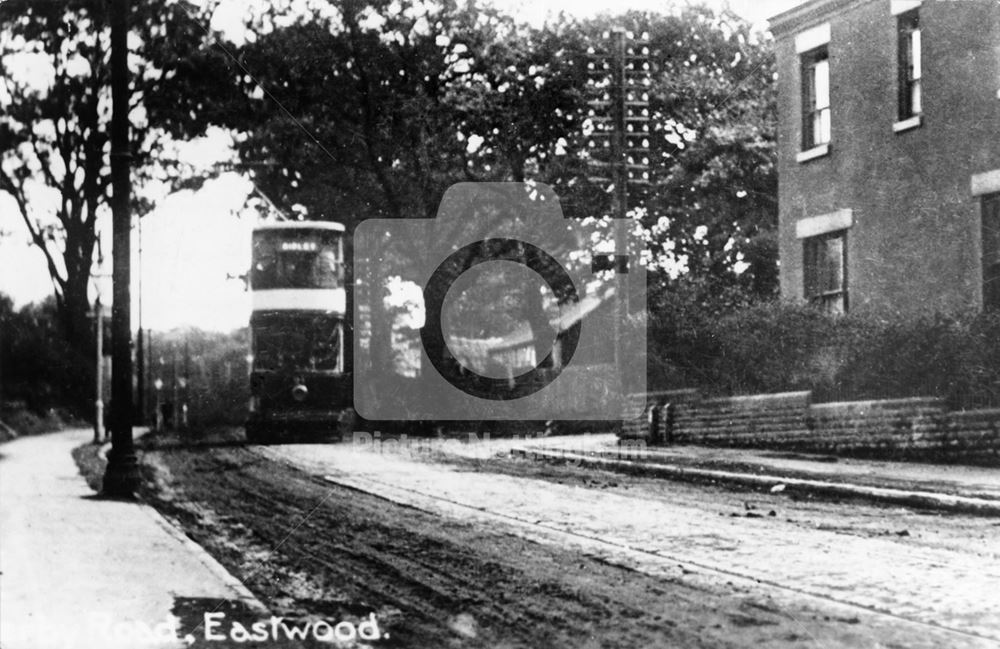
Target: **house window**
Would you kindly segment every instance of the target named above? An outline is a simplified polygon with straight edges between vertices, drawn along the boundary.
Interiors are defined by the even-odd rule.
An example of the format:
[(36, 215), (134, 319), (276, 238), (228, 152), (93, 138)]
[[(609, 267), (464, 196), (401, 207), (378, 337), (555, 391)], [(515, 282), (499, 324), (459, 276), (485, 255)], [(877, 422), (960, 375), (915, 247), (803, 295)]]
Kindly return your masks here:
[(992, 193), (981, 196), (982, 224), (982, 261), (983, 283), (983, 305), (985, 309), (994, 310), (1000, 310), (1000, 193)]
[(805, 298), (811, 303), (818, 305), (825, 311), (831, 313), (844, 313), (848, 310), (846, 263), (846, 229), (804, 239), (804, 288)]
[(830, 83), (828, 49), (824, 46), (801, 54), (802, 75), (802, 149), (807, 150), (829, 143), (831, 138), (830, 103)]
[(921, 33), (919, 23), (919, 15), (917, 10), (913, 10), (900, 14), (897, 18), (898, 56), (898, 119), (902, 121), (920, 115), (922, 111), (921, 88)]

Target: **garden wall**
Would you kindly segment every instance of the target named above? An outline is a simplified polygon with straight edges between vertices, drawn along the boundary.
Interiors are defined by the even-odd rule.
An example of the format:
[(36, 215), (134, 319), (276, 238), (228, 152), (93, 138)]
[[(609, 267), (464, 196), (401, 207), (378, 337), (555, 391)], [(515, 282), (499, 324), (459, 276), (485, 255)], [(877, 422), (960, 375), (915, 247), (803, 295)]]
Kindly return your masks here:
[(643, 438), (649, 445), (682, 444), (727, 447), (742, 447), (896, 459), (909, 459), (1000, 464), (1000, 409), (949, 411), (940, 398), (912, 398), (813, 404), (810, 391), (736, 397), (704, 399), (695, 390), (676, 390), (633, 395), (633, 399), (646, 404), (644, 417), (624, 423), (621, 434), (622, 438)]

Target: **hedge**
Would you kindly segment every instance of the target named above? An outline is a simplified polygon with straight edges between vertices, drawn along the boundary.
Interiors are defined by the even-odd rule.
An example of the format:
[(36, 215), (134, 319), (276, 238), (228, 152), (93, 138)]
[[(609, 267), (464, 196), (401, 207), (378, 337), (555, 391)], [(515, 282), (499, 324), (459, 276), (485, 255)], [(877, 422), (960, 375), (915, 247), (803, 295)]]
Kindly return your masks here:
[(771, 302), (720, 314), (708, 305), (677, 299), (660, 303), (649, 325), (650, 389), (698, 388), (707, 394), (721, 396), (812, 389), (815, 401), (831, 401), (918, 396), (938, 396), (957, 409), (1000, 406), (1000, 314), (968, 311), (952, 313), (826, 315), (813, 307)]

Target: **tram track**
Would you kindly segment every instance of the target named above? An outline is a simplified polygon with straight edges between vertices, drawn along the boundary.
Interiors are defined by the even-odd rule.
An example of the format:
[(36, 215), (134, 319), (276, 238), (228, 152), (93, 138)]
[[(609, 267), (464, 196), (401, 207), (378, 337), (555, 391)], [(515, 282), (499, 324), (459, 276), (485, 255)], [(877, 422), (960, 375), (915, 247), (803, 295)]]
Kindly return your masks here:
[[(610, 560), (611, 564), (629, 570), (655, 575), (672, 574), (679, 567), (684, 579), (699, 581), (698, 577), (691, 577), (701, 572), (701, 577), (716, 578), (734, 587), (733, 580), (739, 580), (745, 589), (754, 589), (762, 585), (783, 592), (790, 598), (807, 598), (822, 606), (832, 605), (913, 625), (997, 644), (998, 638), (898, 614), (882, 608), (863, 605), (849, 599), (833, 597), (828, 594), (800, 588), (768, 578), (766, 574), (756, 575), (698, 561), (682, 555), (655, 552), (594, 536), (571, 531), (524, 518), (481, 508), (423, 491), (367, 478), (363, 480), (332, 476), (324, 476), (325, 481), (381, 498), (393, 503), (422, 510), (432, 514), (442, 514), (441, 508), (427, 503), (437, 502), (464, 509), (478, 519), (518, 527), (525, 538), (545, 543), (557, 542), (564, 546), (579, 546), (596, 549), (598, 554), (620, 558)], [(645, 569), (638, 567), (650, 562), (658, 565)], [(633, 561), (621, 560), (622, 554)]]
[[(148, 472), (146, 495), (150, 501), (218, 559), (275, 613), (302, 620), (318, 614), (334, 620), (374, 613), (391, 637), (386, 647), (601, 647), (672, 646), (695, 647), (969, 647), (996, 646), (988, 640), (936, 626), (924, 626), (865, 609), (778, 588), (745, 578), (612, 543), (584, 530), (567, 531), (521, 515), (503, 517), (453, 498), (433, 499), (418, 489), (392, 491), (384, 484), (349, 482), (349, 471), (326, 480), (325, 454), (341, 451), (336, 445), (244, 446), (229, 443), (240, 435), (233, 431), (225, 443), (188, 445), (172, 439), (148, 440), (143, 456)], [(467, 489), (477, 488), (473, 474), (464, 477)]]

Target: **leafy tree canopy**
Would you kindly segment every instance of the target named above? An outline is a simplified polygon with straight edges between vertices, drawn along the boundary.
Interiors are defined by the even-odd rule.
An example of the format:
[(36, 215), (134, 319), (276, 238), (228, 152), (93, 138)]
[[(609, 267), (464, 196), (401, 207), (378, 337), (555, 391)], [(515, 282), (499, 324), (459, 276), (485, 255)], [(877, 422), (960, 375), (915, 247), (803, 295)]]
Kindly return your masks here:
[[(44, 253), (64, 331), (71, 342), (84, 349), (90, 341), (86, 319), (88, 308), (88, 284), (98, 251), (98, 220), (109, 213), (110, 183), (110, 32), (107, 4), (101, 0), (8, 0), (0, 4), (0, 190), (12, 196), (18, 212), (3, 218), (21, 218), (33, 243)], [(156, 0), (131, 4), (128, 41), (131, 95), (131, 157), (133, 178), (139, 190), (133, 193), (133, 212), (140, 216), (151, 209), (156, 190), (183, 187), (196, 175), (176, 157), (176, 141), (204, 134), (213, 118), (204, 99), (220, 80), (232, 77), (225, 59), (209, 47), (211, 36), (202, 25), (208, 24), (208, 11), (186, 1)]]
[(714, 291), (721, 285), (738, 287), (743, 294), (772, 295), (776, 286), (776, 253), (772, 233), (776, 224), (773, 57), (770, 46), (735, 15), (695, 6), (670, 15), (639, 12), (581, 20), (560, 16), (539, 28), (526, 25), (495, 9), (451, 2), (421, 3), (405, 0), (362, 2), (341, 0), (329, 10), (288, 22), (279, 10), (258, 18), (249, 27), (260, 35), (240, 49), (242, 109), (229, 111), (231, 125), (244, 133), (238, 151), (262, 193), (286, 212), (352, 223), (369, 218), (433, 217), (445, 188), (458, 181), (542, 181), (556, 188), (568, 216), (605, 217), (611, 208), (606, 185), (591, 182), (585, 133), (588, 116), (587, 50), (605, 47), (607, 31), (617, 26), (649, 35), (652, 70), (650, 155), (654, 185), (632, 189), (629, 204), (641, 224), (651, 252), (650, 263), (668, 287), (679, 276)]

